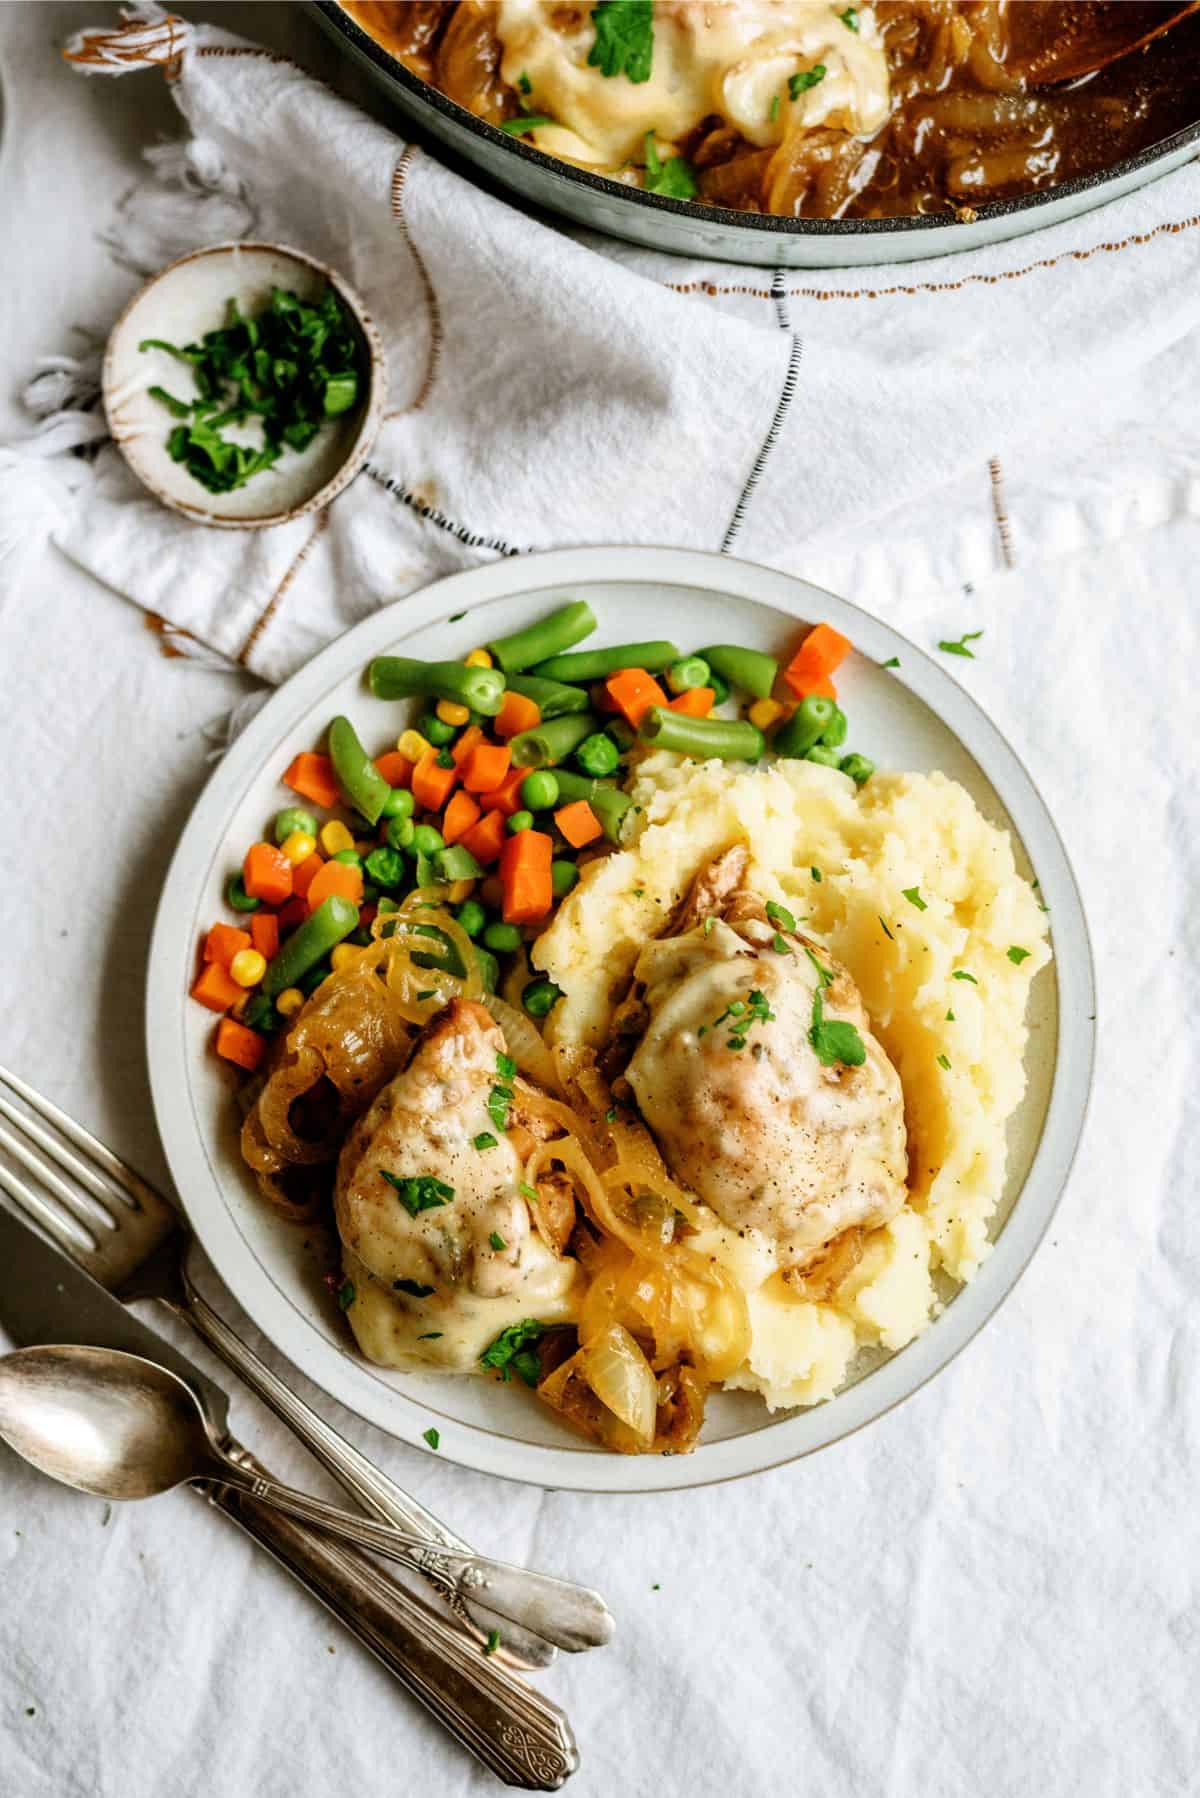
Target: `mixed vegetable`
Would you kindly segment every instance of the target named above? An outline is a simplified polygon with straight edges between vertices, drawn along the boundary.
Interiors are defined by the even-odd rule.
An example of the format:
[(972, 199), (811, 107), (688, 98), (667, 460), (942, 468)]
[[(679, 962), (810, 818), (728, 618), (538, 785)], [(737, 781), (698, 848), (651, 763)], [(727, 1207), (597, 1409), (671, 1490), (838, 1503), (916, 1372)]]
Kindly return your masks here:
[[(843, 751), (848, 729), (832, 680), (851, 644), (827, 623), (811, 628), (784, 667), (763, 651), (717, 644), (686, 655), (667, 640), (579, 650), (597, 623), (587, 603), (572, 601), (524, 630), (471, 651), (461, 662), (429, 662), (401, 656), (377, 656), (366, 673), (374, 696), (424, 707), (391, 747), (372, 757), (344, 715), (331, 721), (323, 751), (297, 753), (281, 778), (299, 802), (284, 806), (226, 884), (225, 898), (235, 920), (217, 922), (207, 934), (191, 996), (218, 1015), (216, 1053), (251, 1073), (262, 1063), (270, 1038), (330, 973), (389, 926), (376, 923), (419, 888), (454, 911), (488, 991), (515, 976), (524, 1012), (540, 1021), (562, 996), (552, 981), (531, 975), (523, 948), (578, 881), (580, 865), (618, 843), (632, 800), (622, 787), (633, 752), (659, 748), (690, 757), (759, 761), (765, 752), (838, 768), (861, 786), (874, 770), (868, 757)], [(431, 925), (430, 967), (446, 966), (459, 952)], [(722, 705), (741, 715), (716, 715)]]

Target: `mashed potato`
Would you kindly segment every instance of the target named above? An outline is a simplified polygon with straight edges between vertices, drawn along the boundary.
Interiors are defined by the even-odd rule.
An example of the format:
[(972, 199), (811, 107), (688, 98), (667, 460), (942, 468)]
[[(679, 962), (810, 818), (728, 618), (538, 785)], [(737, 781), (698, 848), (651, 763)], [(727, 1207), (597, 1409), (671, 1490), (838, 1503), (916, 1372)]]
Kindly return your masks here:
[(749, 883), (766, 898), (781, 902), (848, 967), (904, 1087), (909, 1146), (909, 1206), (867, 1240), (862, 1260), (827, 1303), (799, 1301), (780, 1287), (769, 1242), (713, 1224), (694, 1245), (725, 1260), (748, 1291), (753, 1340), (747, 1362), (725, 1385), (759, 1391), (771, 1408), (814, 1404), (837, 1391), (861, 1348), (900, 1349), (926, 1327), (938, 1308), (934, 1274), (968, 1282), (989, 1252), (988, 1226), (1004, 1187), (1007, 1121), (1024, 1095), (1025, 1008), (1031, 980), (1050, 958), (1045, 917), (1028, 882), (1016, 872), (1010, 835), (985, 820), (964, 788), (939, 774), (876, 774), (860, 791), (839, 771), (788, 760), (758, 771), (713, 762), (698, 764), (660, 753), (640, 764), (627, 848), (593, 864), (533, 948), (532, 961), (565, 991), (546, 1032), (563, 1049), (603, 1043), (642, 944), (659, 933), (702, 864), (723, 847), (744, 839), (752, 850)]

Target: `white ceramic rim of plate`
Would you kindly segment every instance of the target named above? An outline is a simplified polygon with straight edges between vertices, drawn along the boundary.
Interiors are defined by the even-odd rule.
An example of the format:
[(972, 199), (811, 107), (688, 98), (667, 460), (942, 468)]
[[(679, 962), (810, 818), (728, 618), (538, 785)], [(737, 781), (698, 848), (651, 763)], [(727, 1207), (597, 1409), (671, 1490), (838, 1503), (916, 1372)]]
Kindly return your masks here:
[(186, 975), (196, 955), (192, 929), (196, 895), (231, 812), (273, 745), (348, 671), (455, 612), (538, 589), (621, 582), (695, 588), (763, 604), (800, 619), (826, 618), (878, 664), (901, 652), (898, 679), (938, 715), (976, 761), (1000, 797), (1035, 867), (1052, 921), (1060, 1021), (1049, 1103), (1029, 1174), (981, 1271), (925, 1333), (866, 1377), (822, 1405), (783, 1415), (777, 1423), (676, 1457), (604, 1456), (516, 1441), (465, 1423), (444, 1434), (441, 1457), (486, 1473), (552, 1488), (619, 1493), (671, 1490), (716, 1483), (783, 1465), (852, 1434), (919, 1390), (966, 1346), (1014, 1288), (1051, 1221), (1074, 1159), (1086, 1116), (1094, 1056), (1096, 1003), (1092, 949), (1077, 883), (1058, 830), (1022, 762), (972, 697), (919, 647), (853, 604), (779, 571), (709, 553), (660, 548), (565, 549), (497, 562), (445, 578), (361, 622), (320, 653), (280, 689), (237, 739), (206, 786), (181, 836), (160, 900), (150, 950), (146, 1011), (148, 1060), (155, 1113), (172, 1175), (202, 1244), (228, 1289), (269, 1339), (326, 1393), (397, 1438), (420, 1447), (429, 1408), (389, 1386), (368, 1393), (338, 1377), (351, 1352), (331, 1355), (316, 1331), (297, 1331), (294, 1307), (251, 1254), (219, 1192), (189, 1103), (188, 1059), (182, 1026)]
[[(229, 240), (191, 250), (153, 274), (128, 301), (109, 334), (102, 365), (101, 384), (102, 401), (112, 439), (133, 474), (160, 503), (197, 523), (228, 530), (261, 530), (297, 519), (326, 506), (343, 491), (364, 465), (382, 421), (387, 391), (387, 361), (383, 340), (362, 298), (338, 271), (294, 246), (262, 239)], [(348, 308), (365, 344), (368, 363), (368, 395), (358, 430), (334, 472), (311, 495), (288, 506), (262, 514), (230, 515), (219, 510), (220, 494), (206, 500), (187, 501), (163, 487), (138, 451), (139, 440), (121, 428), (113, 397), (117, 357), (124, 353), (123, 336), (134, 313), (153, 289), (191, 264), (216, 256), (231, 256), (236, 252), (269, 253), (293, 263), (326, 280)]]

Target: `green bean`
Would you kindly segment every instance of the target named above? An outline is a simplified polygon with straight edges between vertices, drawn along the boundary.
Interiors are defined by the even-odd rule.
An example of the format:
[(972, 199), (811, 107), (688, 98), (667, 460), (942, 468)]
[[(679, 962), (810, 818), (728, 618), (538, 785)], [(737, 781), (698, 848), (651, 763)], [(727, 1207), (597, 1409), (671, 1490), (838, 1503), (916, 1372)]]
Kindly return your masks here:
[(613, 842), (619, 842), (623, 821), (632, 804), (632, 799), (618, 787), (612, 784), (560, 769), (556, 771), (561, 800), (567, 804), (581, 799), (587, 801), (604, 829), (606, 837)]
[(337, 716), (330, 725), (328, 732), (328, 747), (338, 785), (345, 797), (371, 825), (376, 824), (391, 793), (391, 786), (380, 774), (373, 761), (367, 755), (350, 721), (343, 716)]
[(451, 884), (460, 880), (475, 879), (482, 875), (483, 870), (470, 851), (459, 843), (445, 848), (436, 853), (434, 860), (439, 881)]
[(848, 730), (848, 724), (845, 713), (835, 704), (833, 718), (823, 732), (820, 740), (824, 746), (833, 748), (839, 747), (845, 743)]
[(437, 883), (436, 871), (432, 856), (419, 850), (415, 855), (414, 864), (414, 883), (416, 887), (421, 888), (431, 887)]
[(658, 748), (701, 759), (715, 758), (756, 761), (761, 757), (766, 744), (763, 733), (747, 721), (689, 717), (663, 707), (651, 707), (640, 722), (639, 737)]
[(819, 743), (812, 746), (807, 752), (804, 758), (806, 761), (837, 769), (841, 759), (837, 750)]
[(565, 605), (523, 630), (506, 637), (489, 642), (487, 646), (503, 673), (520, 672), (559, 654), (590, 635), (596, 628), (596, 620), (590, 607), (585, 601), (574, 601)]
[(714, 707), (720, 706), (730, 697), (730, 686), (724, 677), (711, 669), (708, 684), (714, 693)]
[(545, 810), (554, 807), (558, 802), (560, 789), (556, 775), (549, 771), (536, 771), (529, 774), (522, 783), (520, 794), (523, 805), (531, 811)]
[(609, 720), (605, 727), (606, 733), (612, 740), (622, 754), (632, 748), (637, 739), (637, 733), (623, 717), (616, 717)]
[(667, 684), (673, 694), (678, 695), (690, 690), (707, 686), (711, 672), (708, 663), (700, 656), (692, 655), (683, 657), (671, 664), (666, 673)]
[(529, 699), (538, 705), (543, 720), (571, 713), (583, 712), (590, 708), (590, 698), (586, 689), (528, 675), (511, 673), (506, 676), (507, 688)]
[(772, 741), (772, 748), (775, 755), (802, 760), (812, 747), (820, 743), (823, 733), (832, 725), (837, 708), (833, 701), (816, 695), (810, 695), (802, 700), (792, 715), (777, 731)]
[(581, 742), (595, 730), (597, 721), (591, 713), (564, 715), (541, 723), (532, 729), (519, 734), (510, 741), (512, 764), (516, 767), (543, 768), (563, 762)]
[(468, 898), (459, 907), (456, 914), (457, 921), (469, 938), (476, 938), (483, 929), (487, 921), (487, 914), (481, 903), (473, 898)]
[(499, 965), (494, 955), (479, 943), (473, 941), (472, 948), (479, 971), (484, 990), (490, 993), (496, 993), (500, 972)]
[(596, 733), (586, 738), (575, 751), (575, 759), (578, 767), (586, 774), (594, 778), (602, 778), (613, 774), (619, 765), (620, 753), (611, 737), (604, 733)]
[(715, 645), (699, 652), (712, 671), (720, 675), (733, 686), (741, 688), (759, 698), (769, 697), (778, 673), (778, 664), (775, 659), (762, 652), (733, 645)]
[(854, 780), (855, 784), (862, 787), (875, 771), (875, 764), (871, 759), (857, 753), (851, 753), (842, 758), (839, 764), (840, 770)]
[(298, 979), (296, 984), (305, 997), (311, 996), (330, 974), (332, 970), (329, 960), (322, 960), (306, 974)]
[(258, 898), (250, 896), (246, 891), (242, 873), (236, 873), (227, 880), (225, 887), (225, 899), (230, 908), (236, 911), (248, 913), (259, 910), (261, 902)]
[(496, 717), (503, 703), (504, 677), (497, 669), (470, 666), (457, 662), (427, 662), (407, 657), (381, 656), (373, 659), (368, 668), (368, 679), (372, 693), (379, 699), (390, 700), (417, 697), (449, 700), (464, 705), (486, 717)]
[(359, 908), (340, 895), (332, 895), (324, 900), (316, 909), (286, 940), (267, 968), (261, 989), (271, 999), (285, 989), (295, 985), (319, 963), (359, 925)]
[(663, 639), (553, 656), (550, 660), (539, 662), (532, 671), (539, 677), (563, 682), (584, 683), (603, 679), (626, 668), (640, 668), (652, 673), (666, 668), (680, 657), (677, 646)]
[(279, 1027), (283, 1020), (270, 999), (260, 991), (251, 997), (242, 1012), (240, 1020), (243, 1024), (264, 1034), (271, 1034)]
[(276, 816), (273, 827), (274, 841), (280, 846), (293, 831), (316, 837), (318, 826), (315, 817), (303, 808), (289, 807), (280, 811)]

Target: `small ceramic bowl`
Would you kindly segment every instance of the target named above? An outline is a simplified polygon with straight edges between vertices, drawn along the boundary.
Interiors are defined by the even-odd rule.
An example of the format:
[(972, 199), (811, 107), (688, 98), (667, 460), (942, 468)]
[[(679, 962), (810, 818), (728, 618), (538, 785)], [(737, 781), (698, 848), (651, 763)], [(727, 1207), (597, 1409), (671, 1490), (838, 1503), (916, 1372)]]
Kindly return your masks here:
[[(109, 337), (102, 372), (103, 401), (112, 437), (138, 479), (163, 503), (198, 522), (225, 529), (262, 529), (324, 507), (345, 488), (364, 463), (381, 422), (386, 392), (386, 358), (381, 338), (360, 298), (336, 272), (295, 249), (263, 242), (229, 242), (193, 251), (156, 274), (128, 304)], [(168, 453), (167, 442), (176, 420), (148, 390), (157, 384), (184, 400), (195, 392), (189, 369), (163, 350), (138, 348), (149, 337), (184, 346), (223, 324), (229, 299), (235, 299), (243, 316), (253, 317), (269, 302), (273, 286), (289, 289), (310, 304), (331, 286), (348, 311), (362, 340), (365, 391), (352, 410), (327, 422), (310, 445), (300, 452), (286, 447), (276, 465), (256, 472), (241, 488), (222, 494), (211, 493)], [(251, 441), (256, 427), (229, 428), (226, 434)]]

